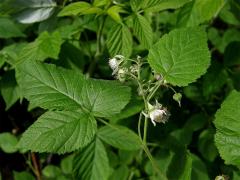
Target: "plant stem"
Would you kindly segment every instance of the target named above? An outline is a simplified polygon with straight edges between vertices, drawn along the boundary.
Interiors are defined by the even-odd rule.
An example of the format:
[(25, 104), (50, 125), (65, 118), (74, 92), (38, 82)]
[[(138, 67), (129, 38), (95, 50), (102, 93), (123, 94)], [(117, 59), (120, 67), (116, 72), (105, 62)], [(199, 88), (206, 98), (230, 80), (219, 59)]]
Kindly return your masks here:
[(147, 143), (147, 131), (148, 125), (148, 121), (147, 117), (145, 117), (144, 124), (144, 128), (143, 141), (144, 145), (148, 144)]
[(95, 55), (93, 60), (88, 69), (87, 77), (88, 76), (89, 78), (92, 74), (96, 66), (97, 62), (102, 50), (102, 42), (101, 44), (102, 34), (106, 18), (106, 16), (104, 16), (100, 23), (100, 25), (98, 29), (97, 36), (97, 46)]
[(142, 113), (140, 113), (138, 121), (138, 134), (140, 138), (141, 140), (142, 138), (141, 129), (141, 125)]
[(39, 166), (37, 161), (36, 154), (35, 153), (31, 153), (31, 157), (33, 165), (35, 171), (34, 171), (37, 178), (37, 180), (41, 180), (42, 178), (41, 179), (41, 174)]
[(158, 168), (156, 163), (147, 146), (143, 144), (143, 149), (147, 155), (153, 167), (155, 172), (157, 172), (158, 175), (161, 176), (161, 180), (167, 180), (167, 178), (161, 170), (158, 169), (160, 168)]

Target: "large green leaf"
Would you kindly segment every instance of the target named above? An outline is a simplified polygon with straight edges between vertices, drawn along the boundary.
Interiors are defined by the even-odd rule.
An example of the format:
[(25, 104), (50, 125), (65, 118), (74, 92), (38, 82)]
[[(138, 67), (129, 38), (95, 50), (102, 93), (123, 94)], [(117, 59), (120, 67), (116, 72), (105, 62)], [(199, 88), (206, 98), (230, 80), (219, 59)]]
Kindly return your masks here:
[(110, 172), (108, 157), (104, 146), (100, 139), (96, 138), (92, 143), (85, 148), (81, 150), (78, 154), (76, 154), (74, 159), (73, 162), (74, 171), (74, 175), (77, 179), (92, 180), (99, 180), (99, 179), (103, 180), (107, 180), (109, 176)]
[(150, 12), (156, 12), (161, 11), (167, 9), (175, 9), (179, 8), (188, 2), (192, 1), (190, 0), (143, 0), (142, 5), (143, 9)]
[(29, 150), (37, 152), (45, 152), (64, 153), (73, 151), (85, 146), (91, 142), (95, 135), (96, 127), (96, 122), (92, 115), (88, 113), (84, 113), (80, 111), (49, 111), (44, 114), (31, 126), (27, 130), (23, 135), (18, 145), (21, 149), (25, 150)]
[(203, 74), (205, 73), (210, 63), (210, 55), (207, 44), (207, 39), (206, 34), (201, 28), (196, 27), (192, 28), (184, 28), (171, 31), (169, 34), (165, 35), (151, 48), (148, 56), (148, 60), (152, 68), (157, 72), (162, 74), (164, 78), (170, 83), (174, 85), (181, 86), (185, 86), (192, 82), (193, 82)]
[(117, 148), (125, 150), (136, 150), (141, 148), (141, 143), (139, 138), (134, 132), (127, 128), (123, 126), (112, 125), (110, 124), (100, 129), (99, 128), (98, 136), (105, 142)]
[(137, 15), (134, 15), (133, 24), (133, 29), (134, 33), (139, 40), (142, 45), (147, 49), (151, 47), (153, 40), (153, 34), (152, 29), (150, 24), (145, 17), (139, 14), (135, 14)]
[(86, 79), (82, 74), (69, 70), (58, 68), (53, 65), (48, 65), (40, 63), (34, 62), (29, 63), (27, 62), (21, 66), (24, 73), (20, 77), (18, 81), (23, 91), (25, 96), (34, 104), (47, 109), (77, 109), (81, 108), (87, 111), (92, 112), (93, 115), (101, 117), (109, 117), (114, 114), (119, 113), (125, 106), (128, 102), (130, 98), (130, 88), (127, 87), (115, 82), (103, 80), (90, 79)]
[(215, 116), (216, 118), (214, 122), (215, 125), (217, 129), (217, 131), (215, 135), (215, 143), (219, 151), (221, 156), (225, 161), (226, 164), (230, 164), (238, 166), (240, 166), (240, 155), (239, 157), (240, 151), (240, 110), (239, 112), (240, 106), (240, 93), (236, 91), (232, 91), (230, 94), (222, 104), (220, 109), (217, 112)]
[(109, 31), (107, 41), (107, 45), (109, 52), (111, 56), (114, 56), (118, 54), (128, 57), (131, 55), (132, 49), (132, 36), (128, 28), (123, 24), (115, 24)]
[(179, 13), (179, 20), (178, 24), (181, 26), (196, 26), (200, 24), (210, 20), (215, 17), (216, 17), (219, 12), (224, 5), (225, 4), (225, 0), (217, 0), (219, 1), (213, 0), (196, 0), (189, 3), (187, 4), (183, 7)]
[(6, 38), (19, 37), (23, 37), (24, 35), (16, 24), (14, 24), (14, 22), (7, 18), (0, 18), (0, 38)]

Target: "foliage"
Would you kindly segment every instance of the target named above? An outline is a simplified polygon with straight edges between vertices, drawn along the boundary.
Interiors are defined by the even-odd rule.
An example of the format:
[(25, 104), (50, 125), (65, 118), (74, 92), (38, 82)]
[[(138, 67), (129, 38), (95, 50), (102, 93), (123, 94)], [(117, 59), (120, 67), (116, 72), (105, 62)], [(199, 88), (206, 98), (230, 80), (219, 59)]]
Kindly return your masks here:
[(185, 180), (232, 179), (237, 180), (240, 176), (240, 110), (240, 68), (240, 15), (240, 4), (238, 0), (132, 0), (128, 1), (96, 0), (70, 0), (2, 0), (0, 4), (0, 115), (1, 119), (0, 134), (0, 179), (50, 179), (118, 180), (145, 179), (157, 180), (174, 179)]

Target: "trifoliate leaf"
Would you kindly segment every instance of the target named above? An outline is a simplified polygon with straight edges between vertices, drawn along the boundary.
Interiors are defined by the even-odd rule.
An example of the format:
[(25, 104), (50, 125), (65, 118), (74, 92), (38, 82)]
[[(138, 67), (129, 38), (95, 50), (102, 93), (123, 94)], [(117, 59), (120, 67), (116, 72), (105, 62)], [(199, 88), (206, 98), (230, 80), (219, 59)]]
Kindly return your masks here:
[(148, 57), (148, 61), (153, 69), (158, 73), (162, 74), (164, 78), (170, 83), (174, 85), (181, 86), (185, 86), (193, 82), (205, 73), (210, 63), (210, 55), (207, 44), (207, 40), (206, 33), (200, 28), (197, 27), (193, 28), (184, 28), (171, 31), (170, 33), (163, 36), (150, 50)]
[(76, 179), (93, 180), (107, 180), (110, 174), (110, 170), (108, 157), (104, 146), (100, 139), (96, 138), (94, 141), (85, 148), (75, 155), (75, 157), (73, 161), (73, 167), (74, 175)]
[(127, 128), (122, 126), (113, 125), (109, 125), (99, 129), (98, 136), (105, 142), (117, 148), (125, 150), (136, 150), (141, 148), (141, 143), (139, 138), (134, 132)]
[(240, 155), (239, 157), (240, 151), (240, 110), (239, 112), (240, 106), (240, 93), (236, 91), (232, 91), (230, 94), (222, 104), (220, 109), (217, 112), (215, 116), (216, 118), (214, 122), (215, 125), (217, 129), (217, 131), (215, 135), (215, 143), (218, 149), (221, 156), (225, 161), (226, 164), (230, 164), (238, 166), (240, 166)]
[(23, 135), (19, 142), (18, 147), (24, 150), (30, 150), (36, 152), (46, 152), (59, 153), (59, 154), (73, 151), (78, 149), (87, 145), (91, 142), (95, 135), (96, 127), (96, 122), (92, 115), (88, 113), (86, 113), (79, 111), (49, 111), (44, 114), (31, 126), (27, 130)]

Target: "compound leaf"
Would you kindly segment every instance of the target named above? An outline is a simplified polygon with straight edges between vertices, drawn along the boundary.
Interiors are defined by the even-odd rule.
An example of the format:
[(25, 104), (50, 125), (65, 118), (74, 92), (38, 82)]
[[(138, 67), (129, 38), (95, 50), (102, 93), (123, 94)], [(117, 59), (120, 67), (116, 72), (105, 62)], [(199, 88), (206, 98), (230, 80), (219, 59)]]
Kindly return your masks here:
[(80, 111), (49, 111), (44, 114), (31, 126), (27, 130), (23, 135), (18, 145), (21, 149), (25, 150), (29, 150), (37, 152), (45, 152), (64, 153), (73, 151), (85, 146), (91, 142), (95, 135), (96, 127), (96, 122), (92, 115), (88, 113), (84, 113)]
[(156, 72), (161, 73), (166, 80), (170, 83), (174, 85), (181, 86), (185, 86), (194, 81), (198, 78), (205, 73), (210, 63), (210, 55), (207, 44), (207, 39), (206, 34), (201, 28), (195, 27), (193, 28), (186, 28), (174, 30), (168, 34), (163, 36), (150, 50), (148, 57), (148, 61), (150, 65)]
[(239, 157), (240, 149), (240, 110), (239, 112), (240, 106), (240, 93), (236, 91), (232, 91), (230, 94), (222, 104), (220, 109), (217, 112), (215, 116), (216, 117), (214, 123), (217, 129), (217, 131), (215, 135), (215, 143), (219, 151), (221, 156), (225, 161), (226, 164), (230, 164), (238, 166), (240, 166), (240, 155)]

